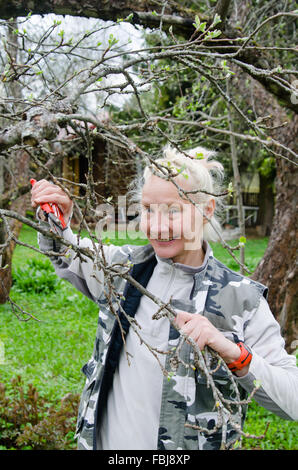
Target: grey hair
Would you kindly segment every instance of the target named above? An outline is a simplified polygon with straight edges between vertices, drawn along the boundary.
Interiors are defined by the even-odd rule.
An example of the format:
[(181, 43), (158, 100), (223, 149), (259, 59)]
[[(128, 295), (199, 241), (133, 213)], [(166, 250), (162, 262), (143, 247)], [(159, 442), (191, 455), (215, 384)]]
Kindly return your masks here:
[(161, 177), (168, 174), (167, 169), (173, 170), (175, 174), (180, 173), (173, 179), (178, 183), (187, 180), (193, 190), (198, 190), (198, 192), (189, 195), (192, 201), (203, 211), (210, 199), (216, 199), (216, 209), (214, 214), (204, 226), (203, 235), (204, 239), (210, 241), (218, 241), (222, 232), (218, 214), (222, 214), (222, 203), (221, 198), (214, 196), (221, 192), (221, 183), (223, 179), (223, 168), (222, 164), (215, 160), (210, 159), (216, 155), (216, 153), (203, 147), (197, 147), (187, 150), (183, 154), (168, 144), (163, 150), (163, 156), (153, 160), (165, 169), (161, 171), (153, 164), (148, 165), (143, 169), (143, 174), (136, 177), (129, 186), (127, 195), (130, 201), (140, 205), (142, 196), (142, 189), (149, 177), (153, 174)]

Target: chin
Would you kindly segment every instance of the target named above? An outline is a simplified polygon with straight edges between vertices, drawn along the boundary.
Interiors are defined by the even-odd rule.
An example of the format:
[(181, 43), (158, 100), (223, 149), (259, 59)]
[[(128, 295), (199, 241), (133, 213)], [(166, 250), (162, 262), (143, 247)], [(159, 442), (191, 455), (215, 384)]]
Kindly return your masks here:
[(171, 246), (163, 245), (155, 240), (150, 239), (152, 240), (149, 240), (155, 252), (159, 257), (164, 258), (172, 258), (178, 255), (183, 251), (183, 244), (181, 240), (175, 240)]

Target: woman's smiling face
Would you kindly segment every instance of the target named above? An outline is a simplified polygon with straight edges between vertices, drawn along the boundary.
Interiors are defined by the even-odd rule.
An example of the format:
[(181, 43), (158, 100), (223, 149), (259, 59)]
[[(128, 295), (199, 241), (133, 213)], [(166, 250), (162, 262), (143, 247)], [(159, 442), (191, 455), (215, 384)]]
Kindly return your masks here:
[[(181, 198), (175, 185), (155, 175), (150, 175), (143, 187), (141, 204), (142, 206), (140, 228), (148, 238), (156, 254), (163, 258), (171, 258), (176, 262), (196, 266), (201, 264), (202, 260), (203, 216), (200, 210), (196, 208), (192, 203)], [(188, 182), (178, 183), (181, 188), (185, 190), (190, 190)], [(214, 209), (214, 203), (208, 204), (213, 207), (212, 214)], [(208, 218), (210, 214), (207, 213)]]

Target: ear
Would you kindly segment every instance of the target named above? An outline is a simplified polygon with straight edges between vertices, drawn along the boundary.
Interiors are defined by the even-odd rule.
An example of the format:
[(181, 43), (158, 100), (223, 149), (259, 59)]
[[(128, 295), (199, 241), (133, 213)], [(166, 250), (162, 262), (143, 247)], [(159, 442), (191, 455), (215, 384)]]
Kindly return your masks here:
[[(211, 198), (206, 205), (204, 209), (204, 215), (203, 224), (208, 223), (208, 220), (209, 219), (213, 216), (215, 208), (215, 199), (213, 198)], [(206, 218), (208, 217), (208, 219)]]

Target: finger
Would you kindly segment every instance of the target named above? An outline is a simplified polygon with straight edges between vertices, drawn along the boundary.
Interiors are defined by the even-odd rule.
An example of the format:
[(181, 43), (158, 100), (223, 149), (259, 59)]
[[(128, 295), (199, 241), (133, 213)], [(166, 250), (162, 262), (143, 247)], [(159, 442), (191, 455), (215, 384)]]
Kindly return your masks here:
[(45, 193), (44, 186), (40, 185), (38, 188), (34, 187), (31, 192), (31, 203), (36, 205), (37, 204), (41, 202), (51, 202), (49, 201), (44, 201), (43, 198), (46, 194), (47, 199), (49, 199), (49, 196), (46, 191)]
[(200, 350), (203, 350), (206, 344), (207, 344), (207, 340), (205, 335), (200, 326), (197, 325), (191, 322), (189, 322), (182, 327), (182, 331), (186, 334), (187, 337), (192, 339), (196, 344)]
[(68, 223), (68, 221), (72, 211), (73, 203), (71, 199), (64, 193), (60, 194), (46, 194), (45, 192), (44, 196), (37, 197), (36, 199), (33, 199), (31, 203), (33, 207), (35, 207), (39, 204), (48, 203), (55, 203), (59, 208), (62, 212), (64, 217), (65, 223)]
[(197, 327), (196, 323), (192, 320), (191, 320), (187, 322), (181, 327), (182, 332), (186, 334), (187, 336), (191, 336)]
[(40, 180), (40, 181), (34, 184), (31, 191), (33, 194), (38, 193), (47, 189), (50, 191), (50, 190), (54, 190), (61, 189), (59, 186), (52, 184), (49, 182), (45, 180)]
[(42, 180), (36, 181), (32, 186), (31, 191), (34, 192), (38, 190), (40, 190), (40, 188), (45, 186), (46, 185), (50, 184), (47, 180), (43, 179)]
[(41, 203), (42, 202), (56, 202), (61, 201), (59, 202), (65, 203), (66, 200), (68, 200), (68, 196), (64, 193), (62, 189), (57, 186), (53, 185), (47, 183), (47, 184), (40, 185), (38, 188), (32, 190), (31, 198), (32, 200), (33, 201)]
[(32, 196), (34, 199), (41, 198), (51, 198), (64, 196), (65, 198), (65, 194), (60, 188), (54, 187), (45, 187), (38, 190), (32, 192)]
[(195, 342), (200, 350), (203, 350), (205, 346), (207, 343), (207, 339), (203, 329), (200, 327), (198, 327), (194, 329), (192, 333), (192, 338)]
[(70, 205), (71, 207), (71, 201), (65, 196), (59, 194), (55, 194), (51, 193), (52, 194), (47, 194), (45, 193), (44, 195), (40, 195), (32, 201), (37, 204), (51, 203), (55, 203), (62, 211), (63, 213), (66, 209), (68, 212)]
[(38, 196), (37, 195), (41, 193), (44, 189), (50, 186), (52, 186), (48, 181), (44, 180), (39, 180), (41, 181), (38, 181), (32, 186), (31, 191), (31, 198), (34, 199)]
[(190, 321), (193, 317), (193, 314), (187, 313), (189, 312), (180, 311), (182, 312), (178, 312), (176, 317), (175, 322), (180, 329), (185, 323)]

